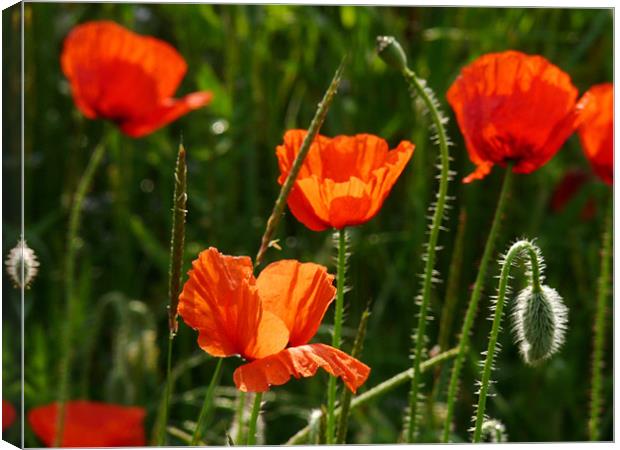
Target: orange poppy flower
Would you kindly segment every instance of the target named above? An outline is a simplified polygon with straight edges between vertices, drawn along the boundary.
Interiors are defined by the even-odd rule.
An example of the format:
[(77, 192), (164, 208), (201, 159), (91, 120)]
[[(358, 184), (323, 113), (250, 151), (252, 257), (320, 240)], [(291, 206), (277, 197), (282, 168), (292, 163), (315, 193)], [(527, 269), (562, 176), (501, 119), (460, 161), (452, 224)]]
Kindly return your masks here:
[(613, 83), (605, 83), (594, 86), (587, 91), (579, 101), (578, 105), (583, 108), (582, 117), (583, 121), (577, 130), (584, 152), (589, 160), (595, 173), (605, 182), (611, 185), (613, 181)]
[[(139, 407), (131, 407), (88, 401), (78, 400), (66, 402), (66, 413), (63, 434), (61, 442), (61, 447), (103, 447), (142, 446), (146, 445), (146, 440), (143, 422), (146, 414), (144, 409)], [(52, 446), (54, 442), (56, 431), (58, 404), (52, 404), (33, 408), (28, 413), (28, 420), (33, 431), (46, 446)]]
[(134, 137), (143, 136), (175, 120), (189, 111), (203, 106), (211, 100), (212, 92), (196, 92), (179, 99), (172, 98), (188, 67), (181, 55), (168, 43), (152, 37), (138, 35), (111, 21), (94, 21), (75, 26), (65, 40), (61, 58), (62, 69), (70, 83), (75, 103), (85, 116), (92, 119), (99, 118), (109, 119), (116, 123), (125, 134)]
[[(403, 140), (396, 149), (390, 151), (387, 142), (376, 136), (368, 134), (360, 134), (353, 136), (339, 136), (332, 138), (316, 135), (288, 198), (288, 205), (294, 216), (308, 228), (315, 231), (321, 231), (331, 227), (341, 229), (346, 226), (362, 224), (373, 218), (377, 213), (414, 151), (414, 144)], [(279, 183), (283, 184), (286, 179), (307, 132), (303, 130), (290, 130), (285, 133), (283, 145), (279, 145), (276, 150), (280, 170)]]
[(16, 410), (8, 401), (2, 400), (2, 431), (3, 431), (12, 425), (16, 417)]
[(455, 112), (458, 124), (463, 134), (470, 159), (478, 168), (462, 181), (467, 182), (486, 177), (495, 163), (504, 166), (509, 162), (514, 163), (513, 173), (530, 173), (543, 165), (551, 159), (576, 128), (579, 113), (575, 105), (578, 92), (567, 74), (541, 56), (531, 56), (515, 51), (506, 51), (482, 56), (463, 69), (447, 93), (447, 100)]
[(329, 373), (342, 378), (347, 387), (354, 392), (366, 381), (371, 369), (356, 359), (339, 350), (324, 344), (308, 344), (309, 340), (315, 335), (326, 311), (335, 296), (334, 279), (323, 266), (291, 260), (283, 260), (269, 265), (255, 279), (250, 258), (221, 255), (214, 247), (200, 253), (179, 298), (179, 312), (186, 324), (199, 332), (198, 344), (206, 352), (216, 357), (239, 355), (250, 362), (236, 369), (232, 377), (238, 389), (245, 392), (265, 392), (272, 385), (283, 385), (291, 378), (312, 377), (320, 366)]

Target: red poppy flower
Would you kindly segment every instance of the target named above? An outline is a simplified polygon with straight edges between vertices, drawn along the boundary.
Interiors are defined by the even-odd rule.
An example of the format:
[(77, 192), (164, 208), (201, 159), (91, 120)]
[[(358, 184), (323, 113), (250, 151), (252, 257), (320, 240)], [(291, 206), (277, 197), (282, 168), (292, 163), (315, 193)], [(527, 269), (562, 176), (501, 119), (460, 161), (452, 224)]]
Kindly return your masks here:
[(73, 28), (65, 40), (61, 58), (62, 70), (70, 82), (75, 103), (85, 116), (92, 119), (103, 118), (114, 121), (125, 134), (134, 137), (143, 136), (175, 120), (189, 111), (203, 106), (211, 100), (212, 92), (196, 92), (179, 99), (172, 98), (188, 67), (181, 55), (168, 43), (152, 37), (138, 35), (111, 21), (86, 22)]
[[(414, 151), (414, 144), (403, 140), (395, 150), (390, 151), (387, 143), (377, 136), (366, 134), (360, 134), (353, 136), (339, 136), (332, 138), (316, 135), (288, 198), (288, 204), (291, 211), (296, 218), (311, 230), (321, 231), (330, 227), (341, 229), (346, 226), (362, 224), (373, 218), (377, 213)], [(278, 182), (283, 185), (307, 132), (303, 130), (288, 130), (284, 136), (284, 143), (276, 148), (280, 172)]]
[(578, 133), (584, 152), (589, 160), (595, 173), (605, 182), (611, 185), (613, 181), (613, 83), (605, 83), (594, 86), (587, 91), (579, 101), (578, 105), (583, 108), (582, 117), (582, 122), (578, 129)]
[[(66, 402), (66, 411), (63, 434), (61, 442), (61, 447), (109, 447), (132, 446), (144, 446), (146, 442), (143, 422), (146, 414), (144, 409), (139, 407), (131, 407), (87, 401), (78, 400)], [(58, 406), (56, 402), (52, 404), (33, 408), (28, 413), (28, 420), (33, 431), (41, 440), (48, 447), (53, 445), (56, 433), (57, 416)]]
[(323, 266), (291, 260), (284, 260), (268, 265), (255, 280), (251, 258), (221, 255), (214, 247), (201, 252), (193, 266), (179, 299), (178, 311), (187, 325), (199, 331), (198, 344), (206, 352), (217, 357), (239, 355), (250, 362), (236, 369), (232, 377), (238, 389), (245, 392), (265, 392), (272, 385), (283, 385), (291, 378), (312, 377), (320, 366), (329, 373), (342, 378), (347, 387), (354, 392), (366, 381), (371, 368), (343, 352), (325, 344), (307, 344), (315, 334), (336, 291), (332, 283), (334, 278)]
[(509, 162), (514, 163), (513, 173), (531, 173), (549, 161), (573, 132), (577, 124), (578, 111), (575, 105), (577, 91), (567, 74), (541, 56), (531, 56), (515, 51), (506, 51), (482, 56), (463, 69), (447, 93), (447, 100), (455, 112), (458, 124), (463, 134), (470, 159), (477, 167), (475, 171), (464, 179), (465, 183), (484, 178), (495, 163), (504, 166)]
[(16, 411), (14, 407), (8, 402), (2, 399), (2, 431), (3, 431), (12, 425), (16, 417)]

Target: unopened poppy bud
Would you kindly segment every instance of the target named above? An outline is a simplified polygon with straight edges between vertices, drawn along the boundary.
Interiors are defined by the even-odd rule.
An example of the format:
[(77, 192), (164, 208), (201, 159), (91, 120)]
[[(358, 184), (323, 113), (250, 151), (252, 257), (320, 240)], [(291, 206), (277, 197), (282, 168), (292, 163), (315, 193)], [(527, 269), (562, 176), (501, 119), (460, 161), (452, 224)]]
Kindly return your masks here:
[(379, 57), (387, 64), (401, 71), (405, 70), (407, 67), (407, 59), (404, 51), (396, 39), (392, 36), (378, 36), (376, 40), (376, 47)]
[(548, 358), (558, 350), (563, 343), (568, 317), (568, 309), (564, 304), (561, 297), (555, 289), (543, 285), (539, 291), (530, 286), (524, 289), (517, 295), (515, 308), (513, 312), (513, 326), (523, 359), (527, 364), (534, 365)]
[[(16, 288), (28, 288), (36, 276), (38, 271), (39, 264), (35, 252), (28, 246), (24, 240), (19, 240), (16, 246), (12, 249), (10, 251), (5, 262), (7, 272)], [(23, 280), (22, 277), (22, 266), (23, 268)]]

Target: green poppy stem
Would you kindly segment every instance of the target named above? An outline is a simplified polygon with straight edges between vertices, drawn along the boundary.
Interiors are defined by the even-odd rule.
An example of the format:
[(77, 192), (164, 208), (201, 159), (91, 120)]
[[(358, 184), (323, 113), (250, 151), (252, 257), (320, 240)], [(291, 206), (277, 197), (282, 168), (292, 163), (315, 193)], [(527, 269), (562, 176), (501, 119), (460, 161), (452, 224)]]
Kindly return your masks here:
[[(332, 342), (333, 347), (339, 349), (341, 344), (341, 331), (342, 327), (345, 284), (347, 242), (346, 229), (344, 228), (337, 231), (338, 239), (337, 276), (337, 293), (336, 298), (334, 324)], [(336, 398), (337, 378), (330, 375), (328, 385), (327, 418), (327, 425), (326, 429), (328, 445), (334, 444), (335, 436), (335, 406)]]
[(62, 354), (61, 358), (58, 391), (58, 413), (56, 421), (56, 431), (53, 446), (58, 448), (62, 443), (62, 438), (64, 429), (66, 412), (66, 403), (69, 397), (69, 384), (73, 351), (73, 318), (76, 305), (75, 290), (75, 263), (77, 247), (77, 240), (84, 200), (89, 189), (97, 169), (103, 159), (106, 147), (104, 142), (105, 138), (94, 150), (77, 186), (70, 212), (67, 239), (67, 247), (65, 259), (65, 279), (66, 298), (64, 324), (61, 337), (61, 348)]
[(481, 442), (482, 430), (482, 426), (485, 418), (486, 400), (487, 399), (490, 377), (492, 371), (497, 344), (508, 285), (510, 270), (515, 259), (522, 256), (527, 256), (530, 262), (531, 278), (531, 285), (534, 292), (541, 292), (540, 264), (536, 247), (530, 242), (526, 240), (521, 240), (512, 245), (502, 263), (497, 300), (495, 306), (495, 312), (483, 369), (479, 394), (479, 399), (476, 411), (476, 417), (474, 433), (472, 442), (477, 443)]
[(200, 443), (204, 434), (203, 432), (207, 423), (208, 419), (213, 408), (213, 401), (215, 389), (218, 384), (221, 377), (222, 367), (224, 358), (218, 358), (217, 364), (205, 396), (203, 404), (191, 441), (190, 445), (194, 446)]
[(600, 418), (602, 403), (602, 379), (603, 357), (605, 342), (605, 335), (607, 315), (607, 300), (609, 295), (611, 268), (612, 242), (613, 220), (613, 202), (611, 198), (608, 201), (609, 204), (605, 219), (604, 231), (602, 236), (601, 265), (598, 281), (598, 291), (594, 326), (593, 349), (593, 358), (591, 380), (591, 390), (590, 417), (588, 423), (589, 438), (592, 442), (600, 440), (601, 433), (600, 426)]
[(420, 298), (420, 308), (417, 319), (417, 325), (412, 335), (414, 337), (412, 357), (412, 364), (413, 374), (409, 396), (409, 402), (408, 419), (406, 425), (406, 442), (414, 442), (417, 438), (419, 409), (420, 381), (421, 372), (419, 368), (426, 349), (426, 336), (425, 332), (427, 319), (427, 313), (433, 281), (436, 251), (441, 224), (444, 219), (444, 211), (447, 200), (448, 187), (450, 176), (449, 163), (448, 138), (444, 126), (444, 120), (437, 103), (431, 90), (426, 86), (426, 82), (418, 78), (413, 71), (405, 67), (402, 72), (408, 84), (413, 95), (418, 95), (422, 100), (430, 113), (431, 119), (436, 131), (440, 150), (440, 178), (438, 191), (436, 197), (427, 248), (422, 290)]
[(255, 396), (250, 418), (249, 422), (249, 426), (247, 440), (247, 445), (255, 445), (256, 441), (257, 424), (261, 406), (263, 393), (258, 391)]
[(483, 253), (478, 272), (468, 306), (465, 317), (458, 346), (459, 351), (454, 362), (449, 385), (447, 400), (447, 411), (444, 426), (442, 441), (445, 443), (449, 442), (450, 431), (461, 368), (469, 345), (469, 335), (473, 324), (487, 271), (487, 268), (490, 261), (498, 234), (502, 215), (503, 215), (512, 179), (512, 168), (509, 164), (506, 168), (503, 182), (492, 224)]

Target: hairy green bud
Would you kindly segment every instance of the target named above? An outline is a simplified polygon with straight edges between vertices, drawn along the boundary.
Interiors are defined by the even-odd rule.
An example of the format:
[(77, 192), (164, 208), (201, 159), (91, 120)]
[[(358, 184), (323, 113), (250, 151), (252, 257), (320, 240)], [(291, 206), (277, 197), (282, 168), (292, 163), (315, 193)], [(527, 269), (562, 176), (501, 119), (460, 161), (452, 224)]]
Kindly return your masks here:
[(524, 289), (518, 294), (512, 316), (515, 335), (522, 357), (527, 364), (535, 365), (551, 356), (558, 351), (564, 341), (568, 317), (568, 309), (564, 304), (561, 297), (555, 289), (543, 285), (539, 291), (530, 286)]

